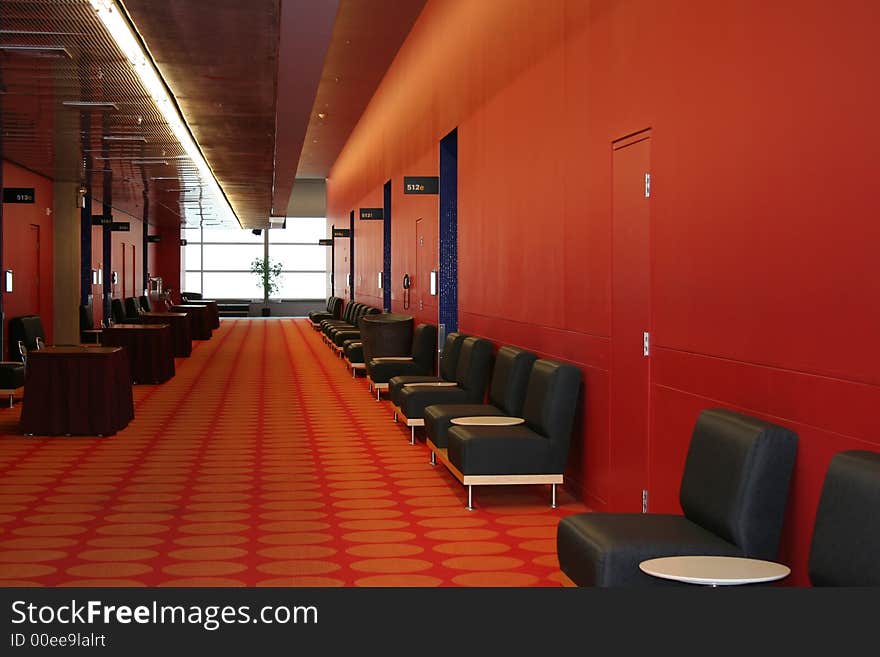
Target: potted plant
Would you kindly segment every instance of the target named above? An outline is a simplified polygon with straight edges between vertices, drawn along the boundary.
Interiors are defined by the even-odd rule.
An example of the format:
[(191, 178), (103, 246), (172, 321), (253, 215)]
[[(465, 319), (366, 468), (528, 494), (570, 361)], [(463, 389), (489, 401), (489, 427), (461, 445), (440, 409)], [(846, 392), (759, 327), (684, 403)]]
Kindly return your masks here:
[(268, 305), (270, 295), (278, 291), (279, 287), (279, 280), (282, 270), (282, 264), (279, 262), (274, 262), (267, 257), (262, 258), (255, 258), (251, 264), (251, 272), (258, 276), (264, 293), (262, 315), (265, 316), (270, 316), (270, 309)]

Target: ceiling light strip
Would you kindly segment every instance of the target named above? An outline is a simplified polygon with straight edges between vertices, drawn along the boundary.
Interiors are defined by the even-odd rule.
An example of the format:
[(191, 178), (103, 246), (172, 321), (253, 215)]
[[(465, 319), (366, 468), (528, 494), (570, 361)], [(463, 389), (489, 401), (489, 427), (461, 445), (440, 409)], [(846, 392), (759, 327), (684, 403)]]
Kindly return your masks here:
[(210, 190), (216, 198), (218, 208), (230, 222), (240, 224), (210, 167), (201, 152), (168, 92), (165, 84), (152, 60), (144, 50), (139, 39), (135, 35), (127, 19), (114, 0), (89, 0), (92, 7), (114, 40), (120, 50), (129, 61), (144, 87), (149, 94), (183, 148), (192, 160)]

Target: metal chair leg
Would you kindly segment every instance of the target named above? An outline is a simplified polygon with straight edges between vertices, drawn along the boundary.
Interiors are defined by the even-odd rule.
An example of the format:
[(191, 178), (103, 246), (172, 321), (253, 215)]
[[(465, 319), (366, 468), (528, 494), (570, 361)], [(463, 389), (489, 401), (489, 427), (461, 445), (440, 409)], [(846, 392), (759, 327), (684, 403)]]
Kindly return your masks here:
[(430, 465), (432, 466), (436, 466), (436, 453), (433, 451), (431, 451), (430, 458)]
[(411, 432), (411, 445), (415, 445), (415, 426), (410, 426)]
[(555, 509), (557, 507), (556, 484), (551, 484), (551, 508)]
[(468, 500), (466, 509), (469, 511), (474, 511), (475, 509), (473, 505), (473, 496), (472, 485), (467, 485), (468, 496)]

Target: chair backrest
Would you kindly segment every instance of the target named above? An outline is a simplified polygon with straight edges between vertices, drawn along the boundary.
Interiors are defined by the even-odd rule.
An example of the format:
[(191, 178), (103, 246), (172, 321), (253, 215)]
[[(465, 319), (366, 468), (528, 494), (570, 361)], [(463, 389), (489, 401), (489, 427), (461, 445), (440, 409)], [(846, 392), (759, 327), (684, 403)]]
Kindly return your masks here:
[(37, 346), (36, 338), (39, 337), (45, 341), (45, 332), (42, 325), (41, 318), (37, 315), (27, 315), (11, 318), (9, 324), (9, 355), (12, 360), (18, 360), (23, 362), (18, 346), (18, 341), (22, 342), (26, 350), (35, 350)]
[(91, 330), (95, 328), (92, 307), (91, 305), (80, 305), (80, 331)]
[(466, 336), (457, 332), (447, 333), (444, 343), (439, 362), (439, 377), (446, 381), (454, 381), (462, 344)]
[(139, 304), (141, 308), (144, 312), (152, 312), (152, 305), (150, 300), (147, 295), (141, 295), (139, 298)]
[(856, 450), (837, 453), (832, 459), (825, 477), (817, 512), (809, 558), (809, 575), (813, 586), (880, 586), (880, 453)]
[(522, 349), (509, 346), (502, 346), (496, 355), (489, 393), (489, 402), (509, 415), (519, 416), (522, 410), (532, 366), (538, 357), (533, 353)]
[(346, 304), (342, 315), (342, 320), (348, 323), (353, 323), (354, 314), (359, 304), (355, 302), (350, 302)]
[(481, 403), (484, 398), (492, 362), (492, 343), (484, 338), (468, 337), (463, 341), (457, 367), (455, 380), (458, 386), (466, 391), (467, 403)]
[(684, 468), (679, 497), (681, 506), (687, 518), (739, 547), (747, 557), (771, 560), (776, 558), (797, 448), (798, 436), (790, 430), (759, 419), (724, 409), (706, 409), (701, 412), (695, 424)]
[(412, 343), (412, 353), (413, 361), (426, 372), (433, 372), (434, 368), (434, 358), (437, 342), (437, 327), (430, 324), (419, 324), (414, 328)]
[(338, 297), (331, 297), (331, 302), (330, 306), (328, 310), (332, 314), (333, 318), (338, 319), (341, 317), (343, 306), (343, 300)]
[(111, 299), (111, 319), (115, 324), (125, 323), (126, 315), (121, 299)]
[(124, 305), (126, 317), (128, 319), (137, 319), (140, 315), (141, 311), (140, 306), (137, 300), (133, 297), (129, 297), (124, 299)]
[(522, 416), (529, 428), (553, 442), (551, 465), (553, 472), (562, 472), (565, 468), (582, 379), (580, 370), (575, 366), (548, 359), (537, 359), (532, 364), (522, 411)]

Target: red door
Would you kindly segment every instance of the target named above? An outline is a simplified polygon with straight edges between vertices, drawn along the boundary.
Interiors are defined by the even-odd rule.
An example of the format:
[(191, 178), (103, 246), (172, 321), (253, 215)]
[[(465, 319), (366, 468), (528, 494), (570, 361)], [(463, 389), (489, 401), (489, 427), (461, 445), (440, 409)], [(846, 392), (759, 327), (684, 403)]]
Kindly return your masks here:
[(610, 492), (612, 510), (622, 512), (644, 512), (643, 499), (647, 500), (649, 475), (650, 423), (650, 357), (646, 353), (645, 343), (650, 331), (650, 200), (649, 196), (650, 132), (643, 132), (613, 144), (612, 291), (611, 392), (611, 471), (615, 473)]
[[(412, 298), (415, 302), (417, 308), (422, 314), (436, 317), (438, 308), (437, 285), (436, 278), (439, 267), (438, 252), (439, 220), (438, 216), (430, 218), (419, 218), (416, 223), (416, 276), (413, 282)], [(432, 274), (434, 278), (434, 284), (432, 289)]]
[(22, 294), (21, 298), (26, 300), (27, 308), (23, 314), (40, 314), (41, 307), (40, 300), (40, 229), (39, 225), (30, 224), (28, 234), (28, 242), (23, 252), (24, 260), (22, 270), (23, 275), (15, 277), (13, 285), (21, 290)]

